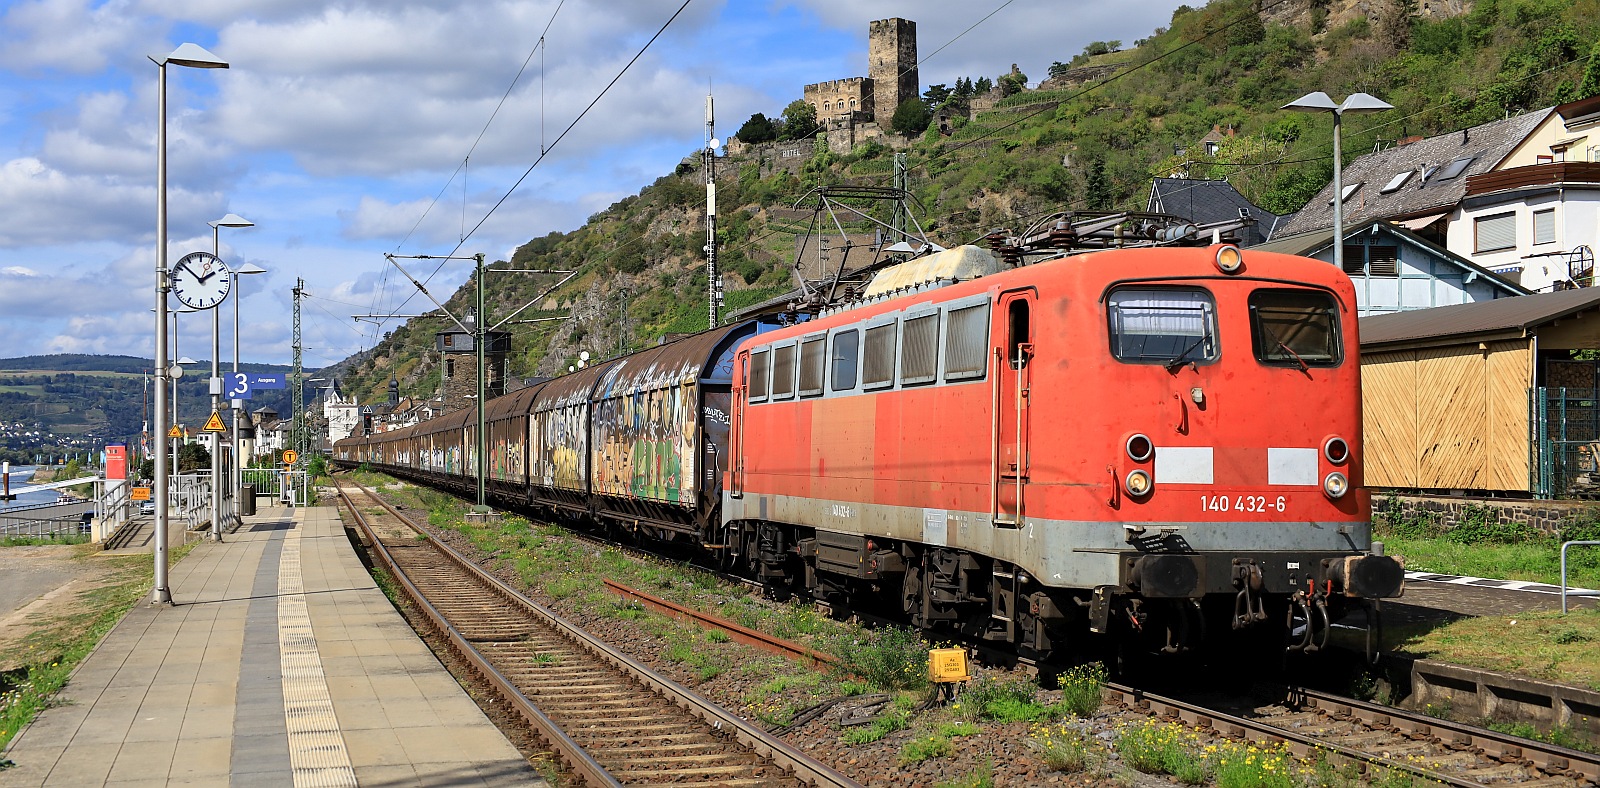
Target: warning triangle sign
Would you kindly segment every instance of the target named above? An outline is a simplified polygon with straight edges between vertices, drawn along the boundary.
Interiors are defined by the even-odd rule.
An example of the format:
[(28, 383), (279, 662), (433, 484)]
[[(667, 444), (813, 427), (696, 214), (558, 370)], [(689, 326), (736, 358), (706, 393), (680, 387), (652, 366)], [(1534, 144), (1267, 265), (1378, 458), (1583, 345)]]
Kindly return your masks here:
[(173, 438), (179, 438), (183, 437), (183, 433), (181, 427), (175, 424), (169, 430), (166, 437)]
[(203, 431), (207, 432), (222, 433), (227, 431), (218, 411), (213, 411), (203, 428)]

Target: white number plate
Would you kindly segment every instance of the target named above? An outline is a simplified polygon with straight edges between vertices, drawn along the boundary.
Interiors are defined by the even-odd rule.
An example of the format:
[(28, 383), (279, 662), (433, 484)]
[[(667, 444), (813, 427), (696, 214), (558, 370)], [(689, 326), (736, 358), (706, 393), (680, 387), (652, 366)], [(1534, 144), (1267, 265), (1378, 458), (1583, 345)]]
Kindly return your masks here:
[(1282, 513), (1287, 510), (1287, 496), (1270, 497), (1258, 495), (1209, 495), (1201, 494), (1201, 508), (1202, 512)]

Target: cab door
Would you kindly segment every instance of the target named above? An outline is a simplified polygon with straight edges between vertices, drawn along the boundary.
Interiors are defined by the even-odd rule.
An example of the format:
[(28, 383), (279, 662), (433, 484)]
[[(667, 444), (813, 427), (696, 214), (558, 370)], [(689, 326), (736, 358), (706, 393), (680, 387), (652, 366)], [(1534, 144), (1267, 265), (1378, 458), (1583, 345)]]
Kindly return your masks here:
[(745, 461), (743, 420), (746, 412), (749, 394), (748, 378), (750, 370), (750, 352), (741, 349), (738, 354), (732, 385), (727, 445), (731, 456), (727, 461), (728, 492), (732, 498), (741, 498), (743, 493)]
[(1027, 489), (1030, 471), (1030, 381), (1036, 331), (1034, 317), (1037, 292), (1031, 288), (1002, 293), (997, 302), (997, 329), (991, 333), (993, 463), (992, 468), (991, 514), (995, 526), (1020, 527), (1025, 520)]

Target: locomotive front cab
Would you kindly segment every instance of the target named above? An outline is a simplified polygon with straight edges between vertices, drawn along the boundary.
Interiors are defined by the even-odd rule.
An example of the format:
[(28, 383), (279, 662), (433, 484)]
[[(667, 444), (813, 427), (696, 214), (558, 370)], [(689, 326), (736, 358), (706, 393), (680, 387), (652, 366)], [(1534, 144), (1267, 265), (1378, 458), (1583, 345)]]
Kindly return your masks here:
[(1404, 582), (1400, 562), (1372, 551), (1369, 495), (1361, 487), (1361, 404), (1355, 298), (1348, 278), (1325, 263), (1274, 254), (1245, 255), (1229, 245), (1168, 254), (1208, 254), (1213, 265), (1168, 267), (1165, 275), (1115, 277), (1101, 292), (1111, 399), (1101, 395), (1106, 426), (1096, 443), (1106, 454), (1108, 520), (1120, 526), (1114, 581), (1099, 586), (1090, 609), (1091, 629), (1103, 632), (1118, 624), (1145, 631), (1164, 650), (1185, 650), (1204, 631), (1268, 629), (1290, 634), (1290, 649), (1315, 650), (1326, 643), (1331, 623), (1361, 601), (1399, 596)]

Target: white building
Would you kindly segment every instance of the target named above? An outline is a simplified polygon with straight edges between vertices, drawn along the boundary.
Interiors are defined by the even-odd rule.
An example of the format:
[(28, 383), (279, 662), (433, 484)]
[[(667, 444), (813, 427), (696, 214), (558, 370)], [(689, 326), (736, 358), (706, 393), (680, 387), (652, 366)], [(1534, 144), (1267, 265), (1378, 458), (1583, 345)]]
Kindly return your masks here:
[(335, 443), (355, 433), (361, 424), (361, 415), (360, 408), (353, 396), (346, 398), (339, 392), (336, 380), (325, 389), (322, 399), (322, 412), (327, 431), (325, 445), (330, 447)]

